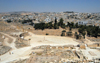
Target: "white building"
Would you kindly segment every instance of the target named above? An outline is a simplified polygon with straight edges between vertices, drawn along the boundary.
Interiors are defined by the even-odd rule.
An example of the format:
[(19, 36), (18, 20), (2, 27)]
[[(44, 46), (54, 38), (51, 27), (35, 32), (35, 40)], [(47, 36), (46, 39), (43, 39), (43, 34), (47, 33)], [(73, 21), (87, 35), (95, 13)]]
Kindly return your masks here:
[(48, 15), (47, 18), (43, 21), (48, 22), (52, 21), (51, 20)]
[(87, 25), (88, 23), (88, 21), (78, 21), (78, 25)]

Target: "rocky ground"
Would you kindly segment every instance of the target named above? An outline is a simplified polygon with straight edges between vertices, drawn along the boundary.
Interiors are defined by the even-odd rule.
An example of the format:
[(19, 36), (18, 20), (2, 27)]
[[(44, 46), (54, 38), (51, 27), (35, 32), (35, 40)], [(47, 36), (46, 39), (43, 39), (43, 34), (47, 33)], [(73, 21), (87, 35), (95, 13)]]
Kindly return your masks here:
[(26, 63), (27, 61), (27, 59), (22, 59), (24, 60), (20, 59), (15, 61), (9, 62), (7, 63)]
[(6, 53), (11, 50), (11, 47), (7, 46), (0, 46), (0, 55), (2, 55)]

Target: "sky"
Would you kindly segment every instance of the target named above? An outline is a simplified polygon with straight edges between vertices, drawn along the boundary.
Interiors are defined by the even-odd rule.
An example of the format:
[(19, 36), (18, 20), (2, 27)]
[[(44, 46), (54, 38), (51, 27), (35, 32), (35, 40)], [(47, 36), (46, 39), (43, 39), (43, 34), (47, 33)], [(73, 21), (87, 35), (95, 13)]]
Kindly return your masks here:
[(0, 0), (0, 12), (10, 12), (19, 11), (23, 11), (38, 12), (62, 12), (67, 11), (82, 12), (100, 12), (100, 0)]

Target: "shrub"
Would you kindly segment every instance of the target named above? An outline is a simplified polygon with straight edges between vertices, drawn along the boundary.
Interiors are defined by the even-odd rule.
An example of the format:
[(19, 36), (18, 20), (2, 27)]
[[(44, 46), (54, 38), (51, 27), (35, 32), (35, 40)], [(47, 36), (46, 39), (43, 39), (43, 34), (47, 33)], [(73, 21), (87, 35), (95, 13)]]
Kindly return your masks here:
[(60, 35), (63, 36), (63, 33)]
[(61, 31), (64, 32), (66, 32), (66, 30)]
[(46, 35), (49, 35), (47, 32)]

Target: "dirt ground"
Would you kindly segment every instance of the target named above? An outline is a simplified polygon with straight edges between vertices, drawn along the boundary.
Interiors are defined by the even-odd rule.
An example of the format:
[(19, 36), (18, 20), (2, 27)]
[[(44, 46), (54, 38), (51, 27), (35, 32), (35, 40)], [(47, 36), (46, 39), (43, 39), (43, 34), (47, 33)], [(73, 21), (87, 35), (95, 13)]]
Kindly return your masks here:
[[(27, 30), (31, 32), (27, 32), (31, 35), (30, 36), (26, 36), (25, 39), (28, 39), (26, 40), (30, 39), (27, 44), (29, 45), (29, 46), (17, 49), (15, 46), (15, 44), (16, 38), (11, 36), (7, 33), (8, 34), (4, 33), (1, 33), (7, 36), (12, 39), (12, 41), (9, 45), (7, 42), (6, 45), (7, 43), (9, 47), (10, 46), (12, 49), (10, 52), (12, 53), (13, 51), (13, 54), (9, 54), (9, 52), (5, 53), (5, 54), (0, 56), (1, 61), (0, 62), (1, 63), (5, 63), (10, 62), (16, 60), (29, 58), (31, 56), (29, 54), (33, 51), (31, 49), (34, 47), (44, 45), (58, 46), (69, 45), (77, 45), (80, 43), (78, 42), (77, 42), (75, 38), (71, 38), (66, 36), (67, 37), (62, 37), (60, 36), (63, 29), (59, 28), (61, 29), (55, 29), (57, 30), (53, 29), (45, 29), (44, 31), (40, 30), (33, 30), (35, 29), (31, 27), (31, 29), (28, 29), (28, 25), (27, 27), (23, 27), (21, 28), (26, 28), (24, 31), (25, 33)], [(85, 42), (88, 43), (86, 42), (91, 43), (91, 40), (90, 42), (87, 38)], [(11, 31), (9, 29), (9, 32), (15, 32), (16, 30), (15, 29)], [(50, 35), (45, 35), (47, 33)], [(14, 26), (10, 27), (13, 28), (13, 27)], [(20, 29), (21, 30), (23, 31), (24, 30)], [(66, 30), (68, 30), (67, 28)], [(4, 29), (3, 31), (5, 31)], [(77, 31), (76, 29), (75, 31)]]
[[(30, 37), (31, 41), (30, 39), (29, 44), (30, 46), (25, 47), (17, 49), (15, 48), (14, 47), (13, 50), (9, 51), (14, 53), (10, 55), (9, 52), (5, 54), (1, 56), (0, 55), (1, 63), (11, 62), (10, 61), (21, 59), (25, 59), (31, 57), (28, 55), (32, 52), (31, 48), (32, 50), (32, 47), (34, 47), (42, 45), (52, 45), (50, 46), (59, 45), (63, 45), (61, 46), (66, 45), (76, 45), (79, 43), (75, 41), (74, 42), (73, 38), (66, 37), (56, 36), (52, 36), (40, 35), (36, 35), (30, 32), (28, 33), (32, 36), (25, 37), (25, 39), (29, 39)], [(11, 43), (12, 47), (16, 46), (15, 45), (15, 43), (14, 45), (12, 41), (12, 45)], [(13, 42), (15, 40), (13, 37)], [(27, 51), (28, 51), (28, 52), (27, 53)]]

